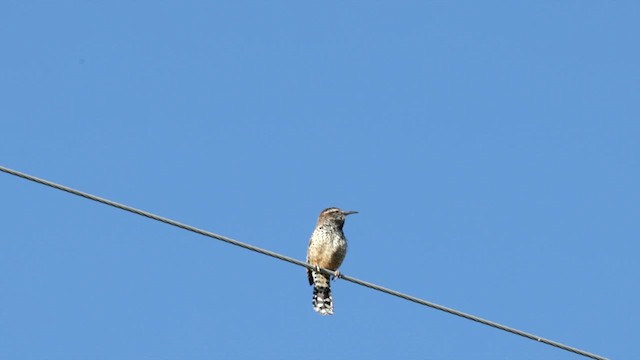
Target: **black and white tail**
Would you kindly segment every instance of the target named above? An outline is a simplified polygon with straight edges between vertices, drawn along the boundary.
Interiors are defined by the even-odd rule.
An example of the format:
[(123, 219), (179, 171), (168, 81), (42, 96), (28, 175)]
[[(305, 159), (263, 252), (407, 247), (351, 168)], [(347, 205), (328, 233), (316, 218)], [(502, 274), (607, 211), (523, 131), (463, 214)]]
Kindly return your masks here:
[(324, 274), (313, 271), (311, 271), (310, 278), (313, 282), (314, 289), (313, 290), (313, 298), (312, 302), (314, 310), (322, 315), (333, 315), (333, 301), (330, 288), (330, 280), (329, 276)]

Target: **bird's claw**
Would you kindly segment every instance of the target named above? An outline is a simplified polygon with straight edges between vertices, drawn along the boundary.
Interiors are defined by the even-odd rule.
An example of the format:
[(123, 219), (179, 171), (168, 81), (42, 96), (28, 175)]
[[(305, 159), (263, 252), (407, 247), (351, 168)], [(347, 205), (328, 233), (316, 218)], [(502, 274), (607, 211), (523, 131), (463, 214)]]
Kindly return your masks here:
[[(331, 279), (331, 280), (335, 280), (341, 278), (342, 276), (342, 275), (339, 270), (336, 270), (333, 275), (330, 275)], [(319, 265), (315, 265), (315, 269), (314, 271), (318, 273), (321, 273)]]
[(338, 279), (342, 277), (342, 275), (339, 270), (336, 270), (332, 276), (332, 280), (334, 280)]

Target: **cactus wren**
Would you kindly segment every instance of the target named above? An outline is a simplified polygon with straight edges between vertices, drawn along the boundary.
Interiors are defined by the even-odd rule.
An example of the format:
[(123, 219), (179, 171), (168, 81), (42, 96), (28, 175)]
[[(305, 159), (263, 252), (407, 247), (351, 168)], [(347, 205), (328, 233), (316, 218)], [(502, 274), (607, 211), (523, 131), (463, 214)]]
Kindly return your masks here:
[[(344, 211), (334, 207), (323, 210), (319, 215), (316, 227), (310, 239), (308, 247), (306, 262), (317, 267), (321, 267), (338, 272), (338, 269), (344, 260), (347, 250), (347, 240), (343, 232), (343, 228), (346, 216), (357, 213), (357, 211)], [(314, 310), (322, 315), (333, 315), (333, 301), (330, 289), (330, 280), (329, 276), (313, 270), (307, 269), (309, 284), (314, 286), (313, 295), (313, 306)]]

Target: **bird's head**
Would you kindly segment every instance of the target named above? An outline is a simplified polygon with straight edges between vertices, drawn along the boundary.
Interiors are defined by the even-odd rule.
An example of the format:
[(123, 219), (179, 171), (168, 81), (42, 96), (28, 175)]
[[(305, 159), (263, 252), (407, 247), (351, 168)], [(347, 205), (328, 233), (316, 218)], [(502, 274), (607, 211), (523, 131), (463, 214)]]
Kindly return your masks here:
[(323, 210), (320, 214), (318, 220), (318, 225), (325, 224), (331, 225), (334, 224), (340, 227), (344, 224), (346, 216), (358, 213), (357, 211), (345, 211), (335, 207), (331, 207)]

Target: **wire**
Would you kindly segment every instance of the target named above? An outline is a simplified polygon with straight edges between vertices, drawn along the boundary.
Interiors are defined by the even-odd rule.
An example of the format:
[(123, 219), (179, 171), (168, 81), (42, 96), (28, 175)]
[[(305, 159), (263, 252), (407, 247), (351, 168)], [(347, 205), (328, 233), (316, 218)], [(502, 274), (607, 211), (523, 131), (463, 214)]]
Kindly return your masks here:
[[(126, 211), (209, 237), (281, 260), (313, 270), (315, 266), (299, 260), (248, 244), (163, 217), (87, 193), (77, 190), (4, 167), (0, 165), (0, 171), (34, 182), (60, 190), (98, 202)], [(342, 279), (363, 286), (423, 305), (508, 332), (590, 358), (600, 360), (608, 360), (601, 356), (572, 347), (494, 322), (440, 305), (371, 283), (326, 269), (321, 268), (320, 272), (333, 276), (337, 276)]]

